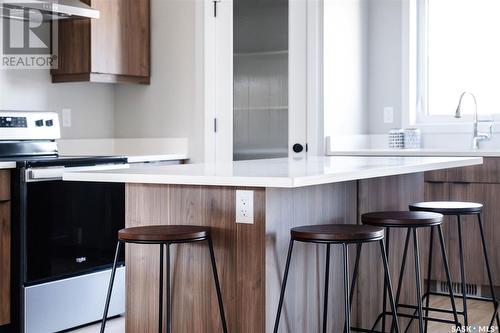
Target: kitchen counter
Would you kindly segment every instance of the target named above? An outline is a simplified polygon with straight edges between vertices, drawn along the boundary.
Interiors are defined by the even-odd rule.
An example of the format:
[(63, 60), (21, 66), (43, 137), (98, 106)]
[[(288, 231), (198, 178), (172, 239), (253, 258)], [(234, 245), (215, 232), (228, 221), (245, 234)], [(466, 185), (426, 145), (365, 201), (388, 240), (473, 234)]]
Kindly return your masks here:
[(125, 169), (83, 172), (69, 172), (64, 174), (63, 179), (70, 181), (112, 182), (162, 184), (201, 185), (236, 186), (291, 188), (371, 178), (413, 173), (442, 169), (482, 164), (482, 157), (336, 157), (312, 157), (305, 159), (292, 159), (285, 158), (241, 161), (219, 164), (195, 164), (164, 166), (138, 166)]
[(16, 162), (14, 161), (0, 161), (0, 169), (12, 169), (16, 167)]
[(461, 157), (500, 157), (500, 149), (481, 149), (477, 150), (467, 149), (387, 149), (376, 149), (348, 149), (344, 150), (338, 149), (331, 150), (327, 155), (334, 156), (422, 156), (426, 156)]
[[(210, 226), (211, 230), (229, 331), (234, 332), (272, 332), (290, 237), (290, 229), (300, 225), (329, 224), (359, 224), (361, 214), (372, 211), (408, 209), (408, 204), (424, 200), (424, 172), (428, 171), (482, 164), (483, 157), (377, 157), (328, 156), (303, 159), (266, 159), (216, 164), (157, 165), (151, 164), (131, 165), (129, 169), (64, 173), (63, 180), (98, 182), (125, 182), (125, 227), (135, 227), (149, 225), (175, 225), (180, 224)], [(221, 332), (209, 260), (205, 244), (173, 246), (172, 277), (177, 291), (172, 311), (176, 314), (172, 329), (176, 332)], [(291, 267), (284, 307), (289, 332), (316, 332), (321, 323), (322, 306), (317, 297), (323, 292), (325, 249), (322, 245), (296, 245), (297, 257)], [(159, 252), (157, 247), (135, 245), (127, 248), (126, 265), (126, 333), (142, 331), (155, 332), (157, 323), (156, 311), (150, 311), (157, 305)], [(355, 326), (371, 327), (380, 310), (383, 288), (381, 271), (370, 269), (373, 258), (379, 258), (379, 248), (366, 245), (360, 262), (359, 283), (356, 288), (358, 316), (353, 316)], [(335, 253), (332, 259), (332, 272), (330, 279), (332, 300), (342, 296), (341, 261)], [(404, 234), (391, 234), (391, 256), (401, 255)], [(237, 208), (239, 194), (250, 195), (244, 224), (238, 217), (243, 212)], [(328, 328), (329, 332), (342, 332), (343, 322), (331, 320)], [(342, 316), (342, 307), (331, 307), (329, 316), (336, 319)], [(401, 302), (410, 302), (411, 295), (407, 293), (402, 296)], [(414, 282), (408, 274), (404, 281), (405, 285)], [(391, 271), (397, 272), (398, 267), (391, 261)]]

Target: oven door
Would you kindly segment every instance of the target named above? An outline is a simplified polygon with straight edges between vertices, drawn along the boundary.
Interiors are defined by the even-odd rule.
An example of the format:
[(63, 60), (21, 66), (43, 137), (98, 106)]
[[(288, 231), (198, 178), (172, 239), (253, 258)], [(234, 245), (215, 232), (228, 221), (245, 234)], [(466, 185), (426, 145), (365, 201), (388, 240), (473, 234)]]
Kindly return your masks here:
[[(125, 214), (125, 191), (124, 184), (107, 183), (70, 182), (59, 180), (26, 182), (26, 218), (24, 227), (25, 245), (25, 282), (26, 286), (60, 279), (101, 270), (111, 267), (114, 257), (118, 230), (124, 228)], [(124, 259), (122, 254), (120, 261)]]

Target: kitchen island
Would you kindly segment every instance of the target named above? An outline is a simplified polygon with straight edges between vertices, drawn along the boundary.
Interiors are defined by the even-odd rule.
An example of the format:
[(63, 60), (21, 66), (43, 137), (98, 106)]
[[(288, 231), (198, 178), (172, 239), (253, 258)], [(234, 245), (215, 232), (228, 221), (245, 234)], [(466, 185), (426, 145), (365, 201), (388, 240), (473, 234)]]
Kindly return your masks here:
[[(271, 332), (277, 305), (289, 237), (289, 229), (295, 226), (326, 223), (359, 223), (359, 215), (369, 211), (406, 209), (409, 203), (424, 199), (423, 172), (482, 164), (482, 157), (337, 157), (331, 156), (302, 159), (273, 159), (214, 164), (133, 167), (121, 170), (65, 173), (63, 180), (97, 182), (126, 182), (126, 227), (156, 224), (186, 224), (207, 225), (213, 228), (215, 249), (229, 328), (231, 332), (244, 333)], [(215, 290), (211, 279), (208, 253), (204, 244), (177, 245), (172, 252), (173, 274), (173, 304), (174, 332), (221, 332)], [(325, 250), (321, 245), (297, 244), (289, 280), (282, 319), (281, 332), (320, 332)], [(158, 248), (141, 245), (127, 245), (126, 266), (127, 276), (127, 303), (126, 332), (157, 332), (157, 314)], [(353, 306), (353, 324), (370, 326), (381, 309), (382, 273), (377, 246), (368, 245), (363, 251), (358, 286)], [(329, 331), (342, 332), (343, 318), (341, 262), (338, 250), (334, 247), (332, 255), (333, 272), (330, 283)], [(236, 224), (236, 194), (238, 190), (253, 190), (253, 224)], [(403, 239), (403, 233), (394, 232), (391, 236), (390, 262), (394, 281), (399, 262)], [(412, 298), (411, 288), (405, 288), (402, 296), (403, 300)], [(409, 266), (408, 272), (411, 277), (412, 270)]]

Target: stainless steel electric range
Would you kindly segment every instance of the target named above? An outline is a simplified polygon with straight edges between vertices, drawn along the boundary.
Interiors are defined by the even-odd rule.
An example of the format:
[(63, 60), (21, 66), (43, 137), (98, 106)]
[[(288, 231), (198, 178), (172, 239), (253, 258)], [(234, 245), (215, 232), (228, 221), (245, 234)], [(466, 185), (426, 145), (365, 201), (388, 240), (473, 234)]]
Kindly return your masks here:
[[(56, 141), (60, 136), (59, 122), (57, 113), (23, 112), (0, 112), (0, 161), (16, 161), (16, 167), (12, 174), (13, 207), (12, 212), (12, 325), (0, 328), (0, 332), (48, 333), (62, 331), (99, 320), (102, 314), (118, 230), (124, 227), (125, 213), (124, 184), (62, 182), (62, 173), (67, 170), (87, 170), (121, 168), (128, 167), (126, 158), (113, 156), (59, 156)], [(109, 315), (117, 315), (125, 312), (124, 279), (124, 267), (118, 273)]]

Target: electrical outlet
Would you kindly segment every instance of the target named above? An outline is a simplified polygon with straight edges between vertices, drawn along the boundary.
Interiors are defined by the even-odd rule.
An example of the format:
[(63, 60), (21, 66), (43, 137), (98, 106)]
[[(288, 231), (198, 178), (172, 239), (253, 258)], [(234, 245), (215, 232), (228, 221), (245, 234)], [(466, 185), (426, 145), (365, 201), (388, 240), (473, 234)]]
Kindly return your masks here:
[(62, 109), (62, 126), (65, 127), (71, 127), (72, 125), (71, 113), (71, 109), (65, 108), (66, 109)]
[(242, 190), (236, 190), (236, 223), (250, 224), (254, 224), (254, 210), (253, 203), (254, 191)]
[(384, 123), (388, 124), (392, 124), (394, 121), (394, 111), (393, 107), (384, 107)]

